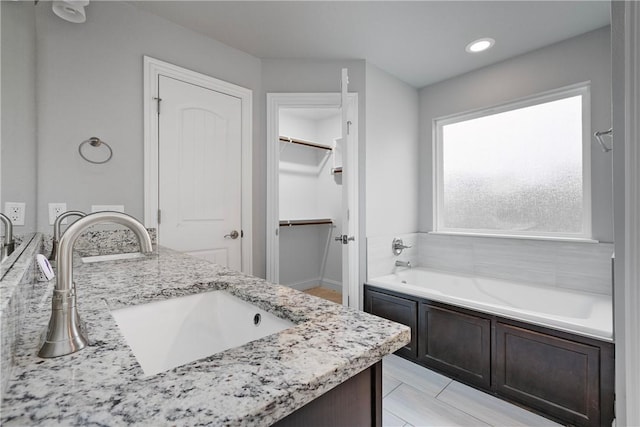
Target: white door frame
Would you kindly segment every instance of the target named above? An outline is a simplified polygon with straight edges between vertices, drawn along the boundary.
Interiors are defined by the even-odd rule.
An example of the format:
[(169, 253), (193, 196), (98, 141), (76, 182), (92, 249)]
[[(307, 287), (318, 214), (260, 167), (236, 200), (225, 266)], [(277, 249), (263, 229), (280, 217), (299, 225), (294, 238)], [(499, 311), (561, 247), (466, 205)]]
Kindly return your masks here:
[[(614, 293), (616, 360), (616, 426), (640, 425), (640, 351), (640, 150), (640, 4), (632, 1), (619, 2), (611, 1), (612, 18), (613, 76), (613, 143), (615, 239), (616, 253)], [(621, 171), (624, 176), (624, 185), (620, 183)]]
[(252, 106), (252, 90), (242, 87), (150, 57), (144, 55), (144, 96), (143, 100), (144, 110), (144, 223), (146, 227), (158, 228), (157, 214), (159, 206), (158, 195), (159, 188), (158, 183), (158, 119), (156, 98), (158, 97), (158, 76), (163, 75), (241, 99), (241, 160), (242, 164), (241, 183), (241, 219), (243, 236), (242, 241), (242, 272), (252, 274), (253, 265), (252, 254)]
[[(266, 277), (268, 281), (277, 282), (279, 274), (279, 240), (275, 232), (279, 229), (279, 163), (280, 159), (279, 140), (279, 108), (339, 108), (341, 104), (341, 93), (335, 93), (267, 93), (267, 217), (266, 228), (267, 232), (266, 263)], [(350, 179), (348, 192), (350, 211), (349, 220), (356, 239), (348, 245), (350, 263), (349, 294), (349, 306), (358, 308), (360, 303), (359, 274), (359, 218), (359, 211), (358, 134), (358, 125), (356, 120), (350, 127), (350, 136), (356, 144), (347, 157), (348, 164), (343, 166), (353, 172)], [(358, 93), (348, 93), (349, 106), (355, 118), (358, 118)]]

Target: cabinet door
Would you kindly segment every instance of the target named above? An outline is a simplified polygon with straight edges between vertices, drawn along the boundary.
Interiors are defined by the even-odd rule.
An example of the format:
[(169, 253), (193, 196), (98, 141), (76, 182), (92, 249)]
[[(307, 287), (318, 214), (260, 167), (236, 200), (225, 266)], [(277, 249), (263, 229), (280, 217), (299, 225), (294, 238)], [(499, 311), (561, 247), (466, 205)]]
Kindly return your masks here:
[(496, 326), (496, 378), (497, 392), (501, 395), (542, 411), (578, 426), (600, 426), (600, 413), (599, 370), (600, 348), (516, 327), (498, 322)]
[(365, 292), (365, 299), (364, 310), (369, 313), (403, 324), (411, 328), (411, 341), (404, 347), (396, 352), (397, 354), (416, 359), (417, 355), (417, 301), (402, 298), (366, 289)]
[(421, 304), (420, 311), (419, 360), (426, 365), (434, 368), (462, 381), (488, 389), (490, 385), (491, 375), (491, 319), (465, 314), (428, 304)]

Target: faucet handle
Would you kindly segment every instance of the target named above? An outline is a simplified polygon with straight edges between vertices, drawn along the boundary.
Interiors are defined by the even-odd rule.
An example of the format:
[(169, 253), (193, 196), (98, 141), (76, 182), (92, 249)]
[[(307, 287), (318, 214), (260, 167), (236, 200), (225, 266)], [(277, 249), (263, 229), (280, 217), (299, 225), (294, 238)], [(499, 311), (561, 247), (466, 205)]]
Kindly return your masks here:
[(394, 238), (392, 242), (392, 249), (394, 254), (396, 255), (400, 255), (404, 249), (407, 249), (412, 247), (412, 246), (404, 244), (402, 239), (396, 238)]

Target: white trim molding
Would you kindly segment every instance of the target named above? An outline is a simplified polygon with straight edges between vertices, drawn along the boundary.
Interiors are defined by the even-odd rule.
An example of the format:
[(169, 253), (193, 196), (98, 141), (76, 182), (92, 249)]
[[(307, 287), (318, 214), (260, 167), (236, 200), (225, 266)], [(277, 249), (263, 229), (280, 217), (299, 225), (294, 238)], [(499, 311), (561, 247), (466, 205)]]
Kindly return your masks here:
[(612, 62), (613, 182), (615, 253), (614, 276), (614, 315), (616, 398), (616, 426), (640, 426), (640, 330), (640, 101), (640, 3), (633, 1), (611, 1)]
[[(279, 145), (279, 108), (339, 108), (341, 104), (341, 93), (267, 93), (267, 186), (266, 251), (266, 280), (276, 283), (279, 281), (279, 239), (277, 234), (279, 229), (279, 162), (280, 158)], [(349, 250), (350, 272), (348, 293), (349, 297), (349, 306), (358, 308), (360, 303), (359, 267), (360, 239), (359, 233), (360, 227), (359, 199), (358, 146), (359, 142), (358, 133), (358, 93), (349, 93), (347, 97), (353, 124), (350, 128), (349, 141), (354, 141), (349, 148), (346, 168), (353, 172), (348, 183), (349, 211), (349, 218), (355, 234), (355, 240), (348, 245)]]
[(625, 82), (625, 125), (624, 136), (625, 168), (625, 228), (626, 232), (625, 251), (625, 311), (626, 315), (625, 344), (626, 408), (626, 425), (640, 425), (640, 256), (640, 4), (635, 2), (624, 2), (625, 34)]
[(144, 88), (143, 92), (144, 124), (144, 220), (145, 226), (157, 228), (158, 194), (158, 115), (156, 111), (156, 99), (158, 95), (158, 80), (160, 75), (170, 77), (235, 97), (241, 100), (242, 131), (241, 142), (242, 172), (241, 184), (242, 190), (241, 198), (242, 208), (241, 219), (243, 235), (242, 244), (242, 272), (252, 274), (253, 267), (252, 186), (252, 90), (245, 88), (144, 55)]

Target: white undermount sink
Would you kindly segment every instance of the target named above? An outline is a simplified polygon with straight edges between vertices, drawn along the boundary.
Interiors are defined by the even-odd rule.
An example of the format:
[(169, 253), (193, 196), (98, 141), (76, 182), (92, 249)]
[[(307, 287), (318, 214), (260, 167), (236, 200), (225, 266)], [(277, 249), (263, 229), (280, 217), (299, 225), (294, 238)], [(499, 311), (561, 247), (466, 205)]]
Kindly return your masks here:
[(292, 327), (294, 323), (280, 318), (223, 291), (212, 291), (124, 308), (110, 311), (147, 377), (228, 349), (233, 348)]

